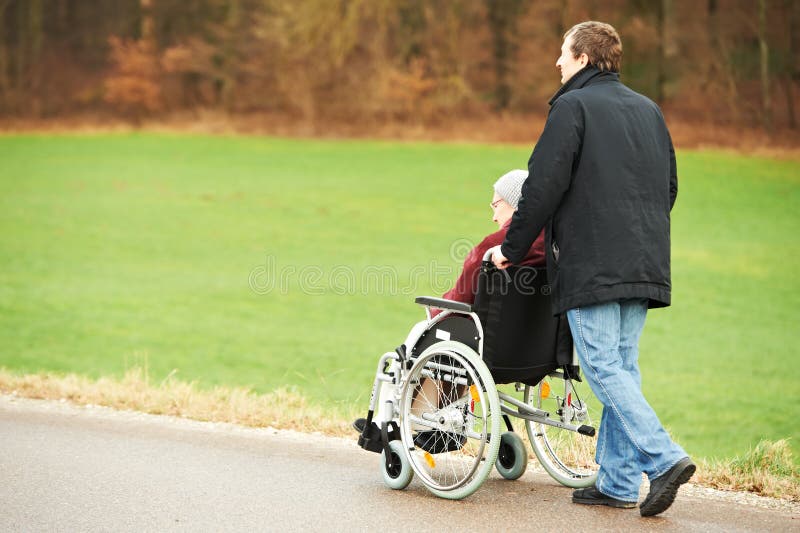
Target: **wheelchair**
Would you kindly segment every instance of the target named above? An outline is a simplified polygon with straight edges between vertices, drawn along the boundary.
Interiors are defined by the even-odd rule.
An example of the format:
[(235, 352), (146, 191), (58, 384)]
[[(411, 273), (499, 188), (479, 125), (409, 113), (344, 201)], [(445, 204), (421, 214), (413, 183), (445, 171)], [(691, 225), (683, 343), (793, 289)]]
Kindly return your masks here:
[[(576, 488), (593, 485), (596, 477), (595, 434), (602, 408), (581, 378), (566, 317), (552, 317), (546, 269), (513, 266), (501, 271), (496, 269), (486, 254), (481, 265), (474, 305), (432, 297), (416, 297), (416, 303), (425, 307), (426, 319), (414, 325), (401, 346), (379, 358), (366, 421), (357, 443), (364, 449), (381, 454), (382, 479), (390, 489), (405, 489), (415, 474), (432, 493), (446, 499), (464, 499), (480, 487), (494, 467), (504, 479), (516, 480), (527, 470), (528, 450), (522, 438), (515, 431), (510, 418), (521, 419), (537, 460), (553, 479), (566, 486)], [(434, 317), (431, 309), (442, 310)]]

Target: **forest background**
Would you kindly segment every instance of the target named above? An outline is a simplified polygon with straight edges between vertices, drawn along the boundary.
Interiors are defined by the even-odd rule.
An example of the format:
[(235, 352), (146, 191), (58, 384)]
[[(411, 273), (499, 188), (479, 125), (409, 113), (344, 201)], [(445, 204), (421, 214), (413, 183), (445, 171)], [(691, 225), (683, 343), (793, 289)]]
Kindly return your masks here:
[(624, 48), (622, 81), (662, 105), (678, 146), (723, 145), (744, 148), (799, 145), (797, 109), (800, 66), (797, 56), (800, 2), (793, 0), (300, 0), (0, 0), (0, 128), (10, 130), (48, 125), (87, 125), (169, 123), (187, 126), (307, 136), (428, 137), (533, 143), (547, 111), (547, 101), (560, 84), (555, 66), (563, 33), (577, 21), (595, 19), (610, 22), (621, 32)]

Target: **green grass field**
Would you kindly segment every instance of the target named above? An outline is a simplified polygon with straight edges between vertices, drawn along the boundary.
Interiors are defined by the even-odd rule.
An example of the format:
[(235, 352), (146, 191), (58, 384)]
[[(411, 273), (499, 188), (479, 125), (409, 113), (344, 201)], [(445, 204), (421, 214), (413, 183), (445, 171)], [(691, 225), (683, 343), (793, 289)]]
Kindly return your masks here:
[[(494, 178), (511, 168), (526, 166), (528, 147), (350, 141), (340, 142), (143, 134), (3, 137), (0, 144), (0, 365), (17, 372), (53, 371), (122, 376), (126, 368), (147, 363), (152, 378), (161, 379), (177, 368), (177, 378), (211, 384), (244, 385), (264, 392), (289, 384), (313, 400), (339, 410), (366, 403), (378, 355), (401, 344), (409, 327), (423, 315), (412, 296), (442, 293), (456, 277), (459, 264), (452, 251), (494, 229), (488, 204)], [(727, 457), (744, 452), (761, 439), (790, 438), (798, 451), (800, 399), (800, 351), (789, 337), (798, 331), (800, 240), (800, 163), (704, 151), (679, 153), (680, 194), (673, 215), (673, 307), (651, 312), (643, 338), (641, 360), (645, 393), (667, 426), (691, 454), (708, 457)], [(384, 277), (382, 290), (367, 272), (395, 276), (396, 288)]]

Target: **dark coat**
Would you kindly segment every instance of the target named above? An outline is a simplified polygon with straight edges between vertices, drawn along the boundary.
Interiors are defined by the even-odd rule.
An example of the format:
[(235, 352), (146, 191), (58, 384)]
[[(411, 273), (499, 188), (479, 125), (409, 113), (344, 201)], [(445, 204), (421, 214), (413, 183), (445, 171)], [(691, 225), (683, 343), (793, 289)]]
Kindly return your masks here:
[(677, 172), (672, 142), (660, 110), (656, 104), (622, 84), (618, 75), (588, 66), (574, 75), (550, 101), (551, 109), (542, 134), (529, 160), (529, 176), (522, 188), (522, 197), (500, 251), (514, 263), (523, 259), (537, 235), (545, 226), (548, 276), (553, 292), (553, 313), (557, 314), (573, 308), (629, 298), (648, 298), (650, 308), (669, 306), (671, 294), (670, 269), (670, 212), (677, 194)]

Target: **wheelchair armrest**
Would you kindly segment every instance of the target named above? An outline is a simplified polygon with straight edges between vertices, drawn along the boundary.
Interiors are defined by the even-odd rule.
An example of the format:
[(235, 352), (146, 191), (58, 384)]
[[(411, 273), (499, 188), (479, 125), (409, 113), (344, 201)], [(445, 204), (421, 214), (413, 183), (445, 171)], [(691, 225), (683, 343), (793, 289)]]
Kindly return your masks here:
[(424, 296), (415, 298), (415, 303), (425, 306), (454, 311), (466, 313), (472, 313), (472, 306), (466, 303), (440, 298)]

